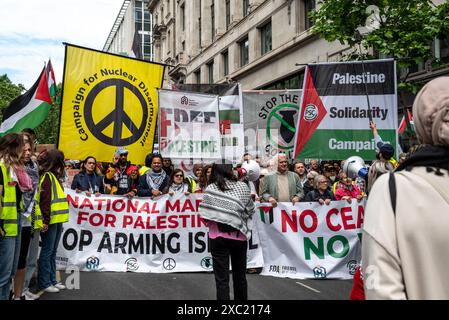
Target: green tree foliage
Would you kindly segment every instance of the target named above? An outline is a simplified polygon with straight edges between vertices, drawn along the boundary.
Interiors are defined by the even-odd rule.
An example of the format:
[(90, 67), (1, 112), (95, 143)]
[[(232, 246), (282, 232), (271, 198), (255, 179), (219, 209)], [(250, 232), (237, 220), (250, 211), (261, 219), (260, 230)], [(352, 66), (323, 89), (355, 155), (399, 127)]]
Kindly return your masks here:
[[(366, 53), (368, 49), (372, 49), (376, 53), (381, 53), (386, 56), (395, 58), (399, 69), (405, 69), (431, 60), (434, 65), (439, 63), (433, 56), (431, 45), (435, 38), (446, 36), (449, 30), (449, 1), (445, 1), (442, 5), (436, 6), (430, 0), (375, 0), (371, 1), (363, 0), (346, 1), (336, 0), (323, 0), (318, 7), (312, 14), (312, 18), (315, 22), (312, 31), (328, 41), (338, 40), (343, 44), (347, 44), (356, 48), (359, 43)], [(375, 57), (365, 56), (356, 50), (350, 55), (350, 59), (358, 58), (371, 59)], [(420, 87), (412, 87), (404, 82), (399, 81), (399, 88), (410, 90), (416, 92)], [(362, 30), (371, 31), (358, 38), (356, 30)], [(378, 28), (369, 28), (374, 25)]]
[(9, 104), (13, 99), (22, 94), (25, 89), (23, 85), (21, 84), (17, 85), (13, 84), (6, 74), (0, 76), (0, 112), (1, 110), (0, 116), (0, 120), (2, 119), (3, 111)]

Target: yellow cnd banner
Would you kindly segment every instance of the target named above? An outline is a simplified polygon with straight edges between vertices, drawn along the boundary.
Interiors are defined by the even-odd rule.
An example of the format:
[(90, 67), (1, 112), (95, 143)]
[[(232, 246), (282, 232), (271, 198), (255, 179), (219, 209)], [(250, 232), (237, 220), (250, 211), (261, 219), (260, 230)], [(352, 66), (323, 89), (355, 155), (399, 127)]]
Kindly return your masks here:
[(66, 158), (83, 160), (88, 156), (94, 156), (98, 161), (111, 162), (117, 147), (123, 147), (129, 151), (128, 160), (135, 164), (143, 164), (146, 154), (152, 153), (158, 107), (157, 89), (161, 88), (165, 69), (163, 65), (102, 52), (66, 44), (63, 91), (58, 148), (64, 152)]

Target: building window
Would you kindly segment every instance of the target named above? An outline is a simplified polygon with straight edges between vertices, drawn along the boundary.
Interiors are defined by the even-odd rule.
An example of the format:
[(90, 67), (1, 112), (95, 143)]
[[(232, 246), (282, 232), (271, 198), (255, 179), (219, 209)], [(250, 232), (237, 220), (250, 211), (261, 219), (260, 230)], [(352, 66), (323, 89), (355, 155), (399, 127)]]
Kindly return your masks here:
[(215, 5), (214, 0), (212, 0), (212, 3), (210, 8), (211, 12), (211, 31), (212, 41), (214, 41), (215, 35), (215, 14), (214, 9), (215, 11)]
[(316, 0), (304, 0), (304, 4), (305, 20), (305, 28), (306, 30), (312, 27), (313, 26), (313, 22), (310, 18), (310, 12), (316, 8)]
[(181, 30), (184, 31), (185, 31), (185, 4), (182, 4), (180, 8), (181, 14), (180, 13), (181, 19)]
[(243, 0), (243, 17), (246, 17), (249, 13), (250, 4), (250, 0)]
[(259, 88), (261, 90), (274, 90), (295, 89), (302, 89), (303, 85), (304, 77), (304, 71), (295, 74), (279, 80), (266, 86)]
[(226, 0), (225, 5), (226, 25), (226, 30), (228, 30), (230, 24), (231, 24), (230, 1), (231, 0)]
[(272, 27), (271, 20), (270, 22), (266, 24), (260, 28), (261, 40), (261, 54), (263, 55), (271, 51), (272, 49)]
[(228, 50), (227, 50), (222, 53), (223, 71), (223, 75), (226, 76), (229, 74), (229, 55)]
[(199, 68), (198, 70), (194, 72), (195, 80), (197, 84), (200, 84), (201, 82), (201, 71)]
[(245, 38), (245, 39), (239, 42), (240, 56), (240, 66), (242, 67), (248, 64), (249, 62), (249, 42), (248, 38)]
[(211, 62), (207, 64), (208, 76), (208, 82), (211, 84), (215, 83), (214, 82), (214, 74), (213, 76), (214, 63), (212, 60)]
[(435, 44), (435, 56), (441, 63), (448, 64), (449, 62), (449, 35), (444, 38), (436, 39)]

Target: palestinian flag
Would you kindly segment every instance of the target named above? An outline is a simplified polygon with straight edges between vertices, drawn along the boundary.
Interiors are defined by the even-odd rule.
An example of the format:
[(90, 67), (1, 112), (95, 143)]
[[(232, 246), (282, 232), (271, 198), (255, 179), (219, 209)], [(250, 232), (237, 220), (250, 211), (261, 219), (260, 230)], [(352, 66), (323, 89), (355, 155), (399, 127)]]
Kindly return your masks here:
[[(405, 132), (410, 131), (414, 132), (414, 125), (413, 118), (410, 112), (410, 111), (407, 110), (407, 120), (404, 115), (403, 117), (398, 128), (398, 134), (401, 135)], [(408, 121), (410, 125), (408, 128), (407, 123)]]
[(47, 79), (46, 68), (44, 67), (38, 79), (32, 87), (27, 92), (13, 100), (3, 111), (3, 121), (0, 127), (0, 137), (13, 132), (19, 132), (26, 128), (35, 128), (43, 122), (49, 113), (52, 101), (49, 92)]
[(55, 98), (57, 90), (53, 67), (52, 68), (51, 60), (49, 60), (49, 61), (46, 68), (46, 73), (48, 85), (48, 87), (51, 98)]

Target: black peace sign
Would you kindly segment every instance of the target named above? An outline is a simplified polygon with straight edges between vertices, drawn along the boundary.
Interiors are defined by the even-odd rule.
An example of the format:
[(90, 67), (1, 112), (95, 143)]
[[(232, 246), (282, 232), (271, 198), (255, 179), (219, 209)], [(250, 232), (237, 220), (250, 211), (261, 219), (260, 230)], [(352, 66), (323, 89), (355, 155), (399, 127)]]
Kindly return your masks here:
[[(122, 146), (129, 145), (135, 142), (141, 137), (145, 130), (148, 114), (147, 103), (139, 89), (128, 82), (121, 79), (107, 79), (95, 85), (88, 95), (86, 99), (84, 111), (86, 124), (89, 129), (96, 138), (106, 144), (116, 146)], [(110, 86), (116, 86), (115, 108), (107, 116), (97, 123), (94, 123), (93, 116), (93, 103), (99, 93)], [(137, 127), (126, 113), (124, 110), (124, 98), (125, 88), (131, 91), (139, 100), (143, 115), (141, 123)], [(122, 140), (122, 127), (124, 124), (132, 134), (132, 136)], [(103, 132), (112, 122), (114, 127), (112, 137), (106, 136)]]
[(168, 270), (172, 270), (176, 267), (176, 263), (174, 259), (170, 258), (168, 258), (163, 261), (163, 265), (164, 269)]

